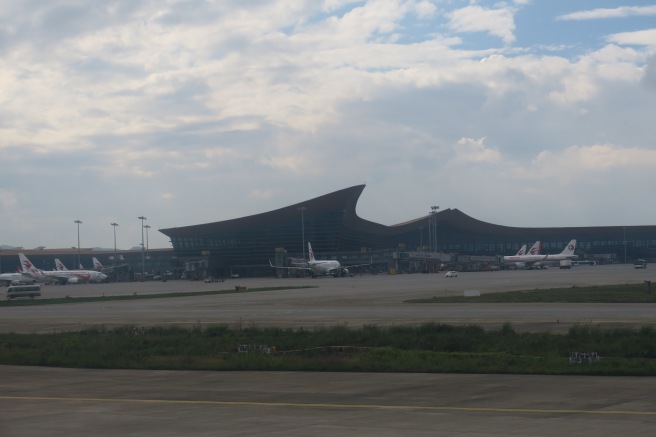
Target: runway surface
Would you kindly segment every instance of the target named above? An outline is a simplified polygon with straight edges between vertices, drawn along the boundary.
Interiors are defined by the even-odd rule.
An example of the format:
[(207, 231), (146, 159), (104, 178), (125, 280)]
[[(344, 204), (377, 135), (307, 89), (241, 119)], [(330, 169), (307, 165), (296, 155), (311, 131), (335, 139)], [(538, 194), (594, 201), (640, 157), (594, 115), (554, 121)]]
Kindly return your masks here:
[[(194, 372), (64, 369), (0, 366), (0, 436), (208, 436), (212, 435), (323, 436), (346, 435), (407, 436), (477, 436), (650, 435), (656, 433), (656, 378), (549, 376), (315, 373), (293, 372)], [(385, 324), (416, 324), (430, 321), (494, 326), (510, 320), (517, 329), (561, 331), (577, 322), (606, 326), (633, 326), (656, 323), (656, 304), (408, 304), (404, 300), (425, 297), (462, 294), (465, 290), (478, 290), (482, 293), (564, 287), (617, 283), (641, 283), (652, 278), (650, 270), (634, 270), (628, 265), (561, 270), (464, 273), (452, 280), (436, 274), (362, 276), (337, 279), (237, 279), (218, 284), (180, 281), (43, 287), (43, 297), (107, 296), (114, 294), (141, 294), (224, 289), (307, 285), (313, 288), (240, 293), (210, 296), (0, 308), (0, 332), (55, 332), (95, 326), (144, 325), (252, 324), (259, 326), (297, 326)]]

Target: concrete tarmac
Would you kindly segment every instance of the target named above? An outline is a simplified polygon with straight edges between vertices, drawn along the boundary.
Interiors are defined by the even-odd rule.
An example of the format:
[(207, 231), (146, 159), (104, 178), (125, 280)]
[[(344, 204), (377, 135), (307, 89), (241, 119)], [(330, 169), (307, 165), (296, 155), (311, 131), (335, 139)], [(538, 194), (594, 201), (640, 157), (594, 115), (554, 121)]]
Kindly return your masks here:
[(287, 372), (214, 372), (95, 370), (0, 366), (0, 436), (159, 436), (336, 436), (590, 436), (653, 435), (656, 430), (656, 382), (653, 378), (489, 375), (319, 373)]
[[(296, 372), (193, 372), (72, 369), (0, 366), (0, 436), (208, 436), (212, 435), (323, 436), (334, 435), (419, 436), (474, 436), (653, 435), (656, 431), (656, 384), (655, 378), (488, 375), (312, 373)], [(482, 293), (558, 287), (573, 287), (611, 283), (640, 283), (652, 279), (650, 270), (635, 270), (626, 265), (559, 270), (464, 273), (450, 280), (442, 274), (384, 275), (334, 279), (234, 279), (218, 284), (180, 281), (43, 287), (43, 297), (92, 296), (228, 289), (240, 284), (250, 288), (293, 285), (313, 288), (193, 297), (0, 308), (0, 332), (50, 332), (98, 326), (134, 325), (249, 324), (261, 326), (312, 326), (341, 324), (411, 324), (427, 322), (470, 323), (494, 326), (510, 320), (517, 329), (561, 331), (576, 322), (607, 326), (633, 326), (656, 323), (656, 304), (407, 304), (404, 300), (438, 295), (461, 294), (466, 290), (478, 290)]]

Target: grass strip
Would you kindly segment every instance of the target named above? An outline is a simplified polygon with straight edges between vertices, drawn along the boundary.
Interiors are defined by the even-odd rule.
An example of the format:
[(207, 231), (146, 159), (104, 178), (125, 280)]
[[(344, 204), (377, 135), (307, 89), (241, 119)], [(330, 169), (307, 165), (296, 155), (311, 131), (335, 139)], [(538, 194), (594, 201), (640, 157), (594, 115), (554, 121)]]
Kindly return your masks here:
[(406, 300), (407, 303), (656, 303), (656, 293), (646, 293), (643, 284), (621, 284), (617, 285), (593, 286), (582, 287), (578, 286), (543, 290), (539, 289), (533, 290), (486, 293), (476, 297), (454, 296), (434, 296), (430, 298)]
[(210, 291), (184, 292), (157, 293), (149, 294), (141, 294), (135, 293), (131, 295), (117, 295), (90, 297), (70, 297), (46, 299), (20, 299), (0, 301), (0, 307), (15, 306), (50, 305), (91, 302), (98, 302), (152, 299), (205, 296), (211, 295), (234, 294), (269, 291), (298, 289), (315, 288), (314, 286), (305, 286), (263, 287), (259, 288), (214, 290)]
[[(477, 326), (455, 326), (440, 324), (429, 324), (415, 327), (393, 326), (389, 327), (367, 326), (357, 329), (340, 326), (312, 329), (271, 328), (214, 326), (202, 328), (159, 327), (145, 328), (130, 326), (108, 330), (99, 327), (83, 331), (46, 334), (0, 334), (0, 364), (123, 369), (212, 370), (346, 371), (353, 372), (415, 372), (618, 375), (656, 376), (656, 329), (651, 326), (635, 329), (603, 329), (586, 325), (575, 325), (566, 334), (538, 333), (517, 333), (509, 323), (497, 330), (489, 331)], [(602, 358), (598, 361), (570, 364), (570, 352), (596, 353)]]

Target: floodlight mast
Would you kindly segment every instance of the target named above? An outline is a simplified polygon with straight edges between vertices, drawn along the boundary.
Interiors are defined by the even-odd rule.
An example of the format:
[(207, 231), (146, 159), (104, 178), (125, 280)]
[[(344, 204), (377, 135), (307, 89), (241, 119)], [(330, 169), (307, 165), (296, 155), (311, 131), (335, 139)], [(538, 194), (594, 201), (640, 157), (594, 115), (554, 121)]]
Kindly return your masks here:
[(149, 236), (148, 231), (151, 227), (151, 226), (147, 224), (143, 227), (146, 229), (146, 259), (150, 259), (149, 256)]
[(434, 242), (433, 243), (434, 251), (437, 252), (437, 211), (439, 210), (439, 206), (431, 206), (431, 210), (433, 221), (433, 230), (432, 234)]
[(142, 237), (141, 241), (142, 253), (142, 272), (141, 281), (145, 281), (145, 258), (144, 231), (144, 220), (148, 219), (144, 216), (140, 216), (137, 218), (141, 220), (141, 231)]
[(305, 248), (305, 241), (304, 220), (304, 211), (308, 209), (306, 208), (308, 207), (302, 206), (297, 209), (301, 211), (301, 215), (302, 241), (302, 247), (303, 259), (304, 263), (306, 261)]
[(77, 219), (73, 222), (77, 224), (77, 246), (78, 262), (78, 266), (77, 268), (79, 269), (81, 264), (80, 255), (80, 224), (82, 224), (82, 220)]
[(114, 267), (116, 267), (117, 252), (116, 235), (116, 228), (118, 225), (118, 223), (114, 222), (113, 222), (109, 224), (113, 227), (114, 243)]

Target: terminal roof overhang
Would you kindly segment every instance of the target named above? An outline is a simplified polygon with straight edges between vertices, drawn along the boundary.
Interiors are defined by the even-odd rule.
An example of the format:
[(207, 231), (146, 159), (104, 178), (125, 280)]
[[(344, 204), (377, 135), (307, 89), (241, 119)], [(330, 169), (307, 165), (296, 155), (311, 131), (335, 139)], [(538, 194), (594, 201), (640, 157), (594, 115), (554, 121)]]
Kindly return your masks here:
[(304, 206), (306, 215), (314, 215), (337, 210), (343, 210), (346, 223), (362, 221), (364, 226), (385, 227), (375, 223), (360, 219), (355, 212), (356, 205), (365, 185), (358, 185), (275, 210), (245, 217), (210, 223), (190, 226), (163, 229), (159, 231), (172, 238), (189, 237), (202, 237), (210, 235), (219, 235), (223, 234), (268, 227), (274, 224), (300, 220), (299, 208)]
[[(428, 215), (396, 225), (387, 226), (360, 218), (356, 212), (357, 203), (366, 185), (354, 186), (275, 210), (245, 217), (210, 223), (188, 226), (163, 229), (159, 231), (171, 238), (203, 238), (268, 227), (280, 223), (300, 220), (299, 208), (304, 207), (305, 218), (315, 215), (338, 210), (343, 212), (343, 228), (379, 236), (391, 236), (403, 234), (427, 226)], [(564, 237), (584, 239), (587, 235), (612, 234), (623, 231), (623, 226), (599, 227), (570, 227), (548, 228), (512, 227), (488, 223), (473, 218), (456, 209), (448, 209), (437, 212), (437, 222), (439, 227), (473, 235), (490, 236), (513, 240), (520, 238), (533, 239), (562, 238)], [(627, 228), (636, 232), (649, 231), (654, 232), (654, 226), (632, 226)], [(443, 234), (441, 238), (449, 236)]]

